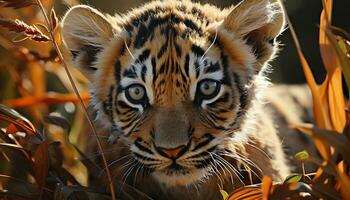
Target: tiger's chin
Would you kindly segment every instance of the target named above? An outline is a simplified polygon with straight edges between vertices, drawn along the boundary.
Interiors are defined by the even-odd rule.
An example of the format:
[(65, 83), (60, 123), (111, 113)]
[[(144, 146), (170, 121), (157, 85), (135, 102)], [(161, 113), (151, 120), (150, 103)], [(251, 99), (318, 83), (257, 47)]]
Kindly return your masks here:
[(205, 169), (186, 169), (170, 170), (170, 169), (159, 171), (154, 171), (152, 174), (155, 179), (159, 182), (163, 184), (167, 187), (187, 186), (191, 186), (191, 185), (196, 183), (203, 182), (208, 178), (210, 174), (208, 170), (204, 168)]

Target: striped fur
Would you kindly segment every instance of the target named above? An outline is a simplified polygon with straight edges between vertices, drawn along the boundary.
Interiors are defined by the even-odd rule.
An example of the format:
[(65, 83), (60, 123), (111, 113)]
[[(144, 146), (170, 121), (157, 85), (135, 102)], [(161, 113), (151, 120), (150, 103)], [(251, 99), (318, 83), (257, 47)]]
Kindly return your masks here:
[[(105, 148), (115, 148), (112, 154), (106, 154), (115, 175), (116, 185), (123, 190), (123, 198), (128, 198), (128, 195), (140, 197), (139, 192), (156, 199), (219, 199), (218, 186), (230, 191), (241, 185), (256, 181), (263, 175), (269, 175), (276, 181), (281, 181), (290, 172), (277, 131), (272, 118), (262, 102), (264, 91), (268, 85), (264, 75), (264, 70), (277, 51), (277, 43), (275, 39), (284, 27), (284, 17), (279, 3), (268, 0), (246, 0), (234, 7), (221, 10), (211, 5), (203, 5), (185, 0), (181, 1), (166, 0), (148, 3), (123, 15), (107, 16), (88, 6), (77, 6), (70, 9), (62, 20), (62, 32), (65, 43), (72, 52), (74, 62), (91, 81), (91, 89), (93, 93), (92, 103), (98, 112), (98, 121), (108, 130), (106, 134), (121, 138), (115, 144), (105, 144)], [(206, 97), (200, 92), (200, 86), (205, 80), (215, 85), (217, 92), (214, 96)], [(129, 89), (136, 86), (146, 93), (141, 100), (130, 99)], [(182, 147), (176, 159), (169, 156), (159, 149), (173, 149)], [(124, 182), (130, 187), (118, 185), (119, 181)]]

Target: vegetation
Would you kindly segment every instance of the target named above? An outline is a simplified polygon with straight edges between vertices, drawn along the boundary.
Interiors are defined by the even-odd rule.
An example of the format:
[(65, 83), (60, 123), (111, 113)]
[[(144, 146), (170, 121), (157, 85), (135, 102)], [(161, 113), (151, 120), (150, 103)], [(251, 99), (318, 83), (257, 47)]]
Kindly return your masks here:
[[(44, 4), (39, 0), (0, 0), (1, 11), (0, 20), (0, 44), (6, 51), (1, 53), (0, 94), (4, 105), (0, 105), (0, 199), (94, 199), (98, 197), (102, 199), (116, 199), (119, 194), (114, 192), (111, 178), (100, 142), (102, 138), (98, 137), (86, 107), (89, 95), (78, 91), (86, 91), (86, 79), (66, 63), (70, 56), (62, 44), (59, 24), (53, 8), (48, 16), (46, 9), (53, 6), (54, 2), (47, 0)], [(304, 151), (295, 155), (302, 169), (306, 161), (316, 163), (319, 167), (316, 172), (305, 172), (301, 174), (292, 174), (282, 183), (273, 183), (269, 177), (264, 177), (261, 184), (248, 186), (238, 189), (231, 194), (221, 191), (224, 199), (234, 200), (243, 199), (350, 199), (350, 108), (343, 91), (350, 89), (350, 35), (340, 28), (331, 25), (333, 0), (321, 0), (324, 8), (320, 17), (319, 42), (322, 58), (327, 74), (322, 85), (317, 85), (289, 19), (289, 26), (295, 42), (306, 79), (312, 93), (315, 124), (298, 124), (291, 126), (313, 138), (321, 159)], [(87, 185), (87, 174), (105, 177), (110, 188), (95, 188)], [(93, 137), (99, 145), (99, 155), (84, 155), (85, 141)], [(93, 134), (85, 139), (79, 136), (79, 132), (87, 131), (81, 124), (88, 122)], [(92, 159), (100, 155), (105, 164), (105, 170), (97, 166)], [(4, 37), (5, 33), (12, 32), (13, 38)], [(19, 109), (23, 115), (10, 108)], [(344, 77), (345, 84), (341, 84)]]

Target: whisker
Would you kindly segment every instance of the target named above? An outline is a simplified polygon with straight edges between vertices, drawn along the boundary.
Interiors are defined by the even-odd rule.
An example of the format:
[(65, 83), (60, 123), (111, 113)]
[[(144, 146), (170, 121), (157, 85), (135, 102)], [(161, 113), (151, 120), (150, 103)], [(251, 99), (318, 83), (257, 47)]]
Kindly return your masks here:
[(236, 155), (221, 153), (220, 154), (220, 155), (227, 156), (232, 158), (244, 165), (245, 165), (245, 167), (252, 171), (255, 176), (259, 179), (261, 179), (261, 176), (255, 171), (253, 171), (255, 170), (249, 167), (250, 166), (251, 166), (256, 169), (261, 173), (259, 174), (263, 174), (261, 169), (258, 165), (248, 158), (246, 158), (242, 155), (240, 155), (236, 153)]
[(142, 171), (142, 169), (144, 165), (143, 163), (138, 162), (138, 166), (134, 175), (133, 186), (135, 186), (137, 178), (138, 173), (141, 169)]
[(218, 159), (219, 160), (230, 169), (232, 170), (232, 171), (241, 183), (244, 185), (244, 183), (242, 179), (245, 177), (230, 163), (219, 155), (215, 153), (214, 154)]
[(137, 163), (134, 159), (133, 162), (129, 165), (131, 165), (128, 169), (124, 174), (121, 180), (122, 180), (123, 184), (120, 186), (123, 187), (123, 186), (127, 180), (128, 177), (136, 166), (137, 166)]
[(124, 43), (127, 50), (130, 55), (133, 59), (134, 60), (136, 60), (134, 56), (130, 50), (127, 44), (126, 40), (124, 40)]
[[(224, 163), (221, 163), (223, 162), (219, 159), (218, 162), (219, 164), (223, 166), (223, 169), (224, 167), (226, 171), (227, 170), (228, 174), (229, 172), (231, 182), (233, 186), (234, 183), (231, 171), (230, 171)], [(219, 155), (216, 155), (213, 151), (213, 155), (217, 157), (220, 158), (220, 157), (217, 156)], [(230, 169), (230, 166), (229, 167)]]
[(215, 43), (218, 35), (218, 30), (216, 27), (216, 31), (214, 39), (210, 46), (209, 46), (200, 59), (202, 65), (202, 63), (204, 57), (212, 47)]
[(248, 143), (246, 144), (256, 149), (262, 153), (270, 160), (272, 160), (270, 156), (262, 149), (252, 144)]
[[(210, 169), (211, 168), (213, 173), (218, 177), (220, 185), (219, 186), (218, 184), (219, 188), (223, 188), (224, 183), (223, 182), (222, 177), (221, 179), (221, 174), (217, 168), (217, 165), (215, 159), (211, 162), (213, 163), (211, 166), (209, 162)], [(205, 162), (207, 163), (205, 159), (204, 163)]]

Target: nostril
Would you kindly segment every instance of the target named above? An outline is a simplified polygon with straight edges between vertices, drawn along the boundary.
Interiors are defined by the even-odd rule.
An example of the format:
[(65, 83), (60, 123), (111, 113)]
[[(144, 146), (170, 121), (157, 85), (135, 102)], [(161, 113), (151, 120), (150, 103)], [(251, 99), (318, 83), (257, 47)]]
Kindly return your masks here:
[(169, 148), (157, 147), (155, 148), (159, 154), (160, 154), (165, 157), (170, 158), (177, 158), (184, 154), (187, 150), (187, 146), (185, 145), (181, 145), (181, 146), (174, 148)]

